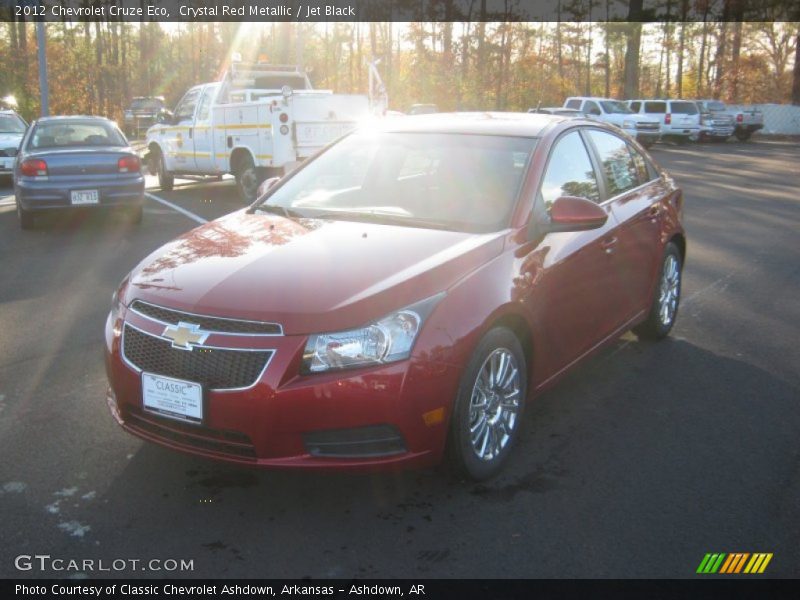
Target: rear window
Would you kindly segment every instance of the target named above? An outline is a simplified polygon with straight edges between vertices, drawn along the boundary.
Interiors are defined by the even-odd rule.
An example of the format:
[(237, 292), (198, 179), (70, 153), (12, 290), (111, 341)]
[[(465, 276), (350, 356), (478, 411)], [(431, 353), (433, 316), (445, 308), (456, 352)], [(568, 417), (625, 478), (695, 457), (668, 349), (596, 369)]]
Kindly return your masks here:
[(128, 145), (124, 137), (114, 124), (98, 121), (65, 121), (50, 121), (38, 124), (28, 144), (28, 148), (32, 149), (103, 146), (123, 147)]
[(131, 109), (136, 110), (159, 110), (163, 107), (163, 103), (161, 100), (153, 98), (136, 98), (131, 103)]
[(13, 114), (4, 114), (0, 116), (0, 133), (16, 133), (21, 134), (25, 132), (26, 128), (25, 122), (19, 117)]
[(671, 103), (672, 113), (679, 114), (695, 115), (698, 114), (698, 110), (696, 104), (692, 102), (684, 101), (676, 101)]
[(663, 114), (667, 112), (666, 106), (666, 102), (645, 102), (645, 112), (648, 113)]

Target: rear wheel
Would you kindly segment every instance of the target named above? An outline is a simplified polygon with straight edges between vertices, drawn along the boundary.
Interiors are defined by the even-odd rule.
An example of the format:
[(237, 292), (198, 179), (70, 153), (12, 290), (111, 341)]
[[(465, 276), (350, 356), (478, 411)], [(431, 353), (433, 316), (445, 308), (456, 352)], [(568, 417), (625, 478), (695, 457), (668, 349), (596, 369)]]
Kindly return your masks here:
[(16, 203), (18, 218), (21, 229), (25, 230), (32, 229), (35, 223), (34, 215), (31, 211), (25, 210), (22, 206), (18, 199)]
[(263, 180), (263, 173), (254, 164), (252, 159), (249, 155), (242, 159), (235, 174), (237, 187), (239, 195), (243, 202), (249, 204), (255, 201), (259, 185)]
[(666, 337), (671, 330), (676, 319), (679, 305), (682, 279), (682, 264), (680, 251), (674, 243), (670, 242), (666, 247), (656, 291), (647, 320), (633, 329), (639, 338), (656, 340)]
[(173, 190), (174, 184), (174, 175), (167, 171), (165, 160), (162, 153), (158, 152), (154, 158), (156, 169), (156, 173), (158, 178), (159, 186), (162, 190), (168, 192)]
[(736, 131), (735, 134), (736, 138), (740, 141), (744, 142), (749, 140), (752, 134), (752, 132), (744, 130), (740, 130), (742, 131)]
[(455, 469), (473, 479), (482, 480), (494, 476), (502, 467), (516, 439), (527, 390), (526, 363), (524, 353), (517, 337), (508, 328), (498, 327), (487, 333), (478, 345), (462, 378), (451, 419), (448, 440), (448, 453)]

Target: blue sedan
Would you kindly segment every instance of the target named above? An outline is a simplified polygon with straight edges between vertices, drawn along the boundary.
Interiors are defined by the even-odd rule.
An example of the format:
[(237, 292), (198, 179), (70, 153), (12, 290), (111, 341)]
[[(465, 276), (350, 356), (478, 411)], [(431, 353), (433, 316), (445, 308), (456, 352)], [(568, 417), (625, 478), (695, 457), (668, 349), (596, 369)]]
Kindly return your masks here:
[(35, 213), (60, 209), (111, 208), (127, 211), (135, 224), (141, 222), (144, 187), (144, 178), (139, 157), (114, 122), (104, 118), (80, 116), (43, 117), (31, 125), (22, 141), (14, 169), (14, 189), (20, 225), (24, 230), (33, 226)]

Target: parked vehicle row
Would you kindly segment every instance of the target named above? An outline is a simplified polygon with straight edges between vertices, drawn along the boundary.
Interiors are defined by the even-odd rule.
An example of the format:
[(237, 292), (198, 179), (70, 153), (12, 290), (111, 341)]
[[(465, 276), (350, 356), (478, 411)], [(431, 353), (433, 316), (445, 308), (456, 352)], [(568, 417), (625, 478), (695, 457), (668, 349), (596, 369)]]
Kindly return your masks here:
[(581, 116), (616, 125), (648, 147), (660, 139), (682, 142), (689, 141), (724, 141), (733, 135), (744, 142), (764, 126), (763, 114), (755, 108), (729, 108), (722, 102), (714, 100), (638, 99), (632, 99), (624, 102), (601, 97), (571, 97), (566, 99), (563, 107), (530, 108), (528, 112), (535, 112), (565, 116)]

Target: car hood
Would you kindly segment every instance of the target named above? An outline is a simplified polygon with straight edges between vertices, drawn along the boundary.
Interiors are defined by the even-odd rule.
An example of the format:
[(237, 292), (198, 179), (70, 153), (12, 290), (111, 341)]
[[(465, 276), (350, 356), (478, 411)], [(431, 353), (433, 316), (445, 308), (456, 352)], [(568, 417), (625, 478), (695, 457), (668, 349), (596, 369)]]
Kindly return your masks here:
[(475, 234), (379, 224), (315, 219), (291, 219), (269, 214), (248, 214), (242, 210), (192, 230), (151, 254), (132, 271), (123, 301), (127, 304), (137, 298), (163, 306), (201, 314), (281, 323), (287, 335), (340, 330), (359, 326), (446, 289), (503, 250), (503, 234)]
[(20, 133), (0, 133), (0, 149), (4, 149), (12, 147), (18, 147), (22, 139), (24, 134)]

